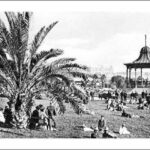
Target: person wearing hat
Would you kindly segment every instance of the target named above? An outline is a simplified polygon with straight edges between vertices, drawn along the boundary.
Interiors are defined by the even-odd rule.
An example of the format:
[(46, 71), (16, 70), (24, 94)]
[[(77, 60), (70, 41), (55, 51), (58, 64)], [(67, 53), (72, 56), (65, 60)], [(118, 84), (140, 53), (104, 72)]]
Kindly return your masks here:
[(105, 127), (104, 130), (104, 132), (102, 136), (104, 138), (112, 138), (109, 134), (108, 130), (110, 129), (107, 127)]
[(56, 129), (56, 123), (54, 117), (55, 115), (56, 117), (56, 112), (55, 108), (52, 104), (52, 102), (49, 103), (51, 104), (47, 107), (46, 112), (46, 113), (48, 117), (48, 125), (49, 129), (52, 129), (51, 120), (53, 123), (53, 128)]
[(39, 118), (38, 127), (42, 129), (47, 129), (48, 123), (48, 117), (45, 112), (45, 107), (43, 105), (40, 107)]
[(121, 127), (120, 126), (119, 134), (130, 134), (130, 133), (127, 129), (124, 123), (123, 123)]
[(99, 129), (95, 128), (93, 133), (91, 134), (91, 138), (98, 138), (99, 134), (98, 136), (98, 130)]
[(109, 131), (109, 128), (107, 127), (104, 128), (104, 133), (102, 135), (103, 138), (117, 138), (116, 134), (112, 133), (114, 132)]
[(102, 131), (106, 126), (106, 121), (104, 117), (105, 116), (101, 116), (101, 118), (98, 122), (98, 127), (99, 131)]
[(31, 115), (30, 123), (29, 127), (32, 129), (35, 129), (37, 127), (39, 120), (39, 112), (40, 106), (36, 106), (36, 108)]
[(124, 108), (121, 115), (123, 117), (132, 118), (132, 115), (126, 112)]

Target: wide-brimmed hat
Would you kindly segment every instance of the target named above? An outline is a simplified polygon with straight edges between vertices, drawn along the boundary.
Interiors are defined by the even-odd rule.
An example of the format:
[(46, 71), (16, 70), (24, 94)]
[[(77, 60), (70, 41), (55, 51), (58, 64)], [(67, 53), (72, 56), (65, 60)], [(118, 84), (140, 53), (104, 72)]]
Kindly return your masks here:
[(46, 108), (42, 105), (40, 108), (40, 110), (44, 110)]
[(40, 109), (39, 104), (37, 107), (36, 105), (36, 109)]
[(43, 105), (41, 104), (40, 104), (38, 105), (40, 109)]

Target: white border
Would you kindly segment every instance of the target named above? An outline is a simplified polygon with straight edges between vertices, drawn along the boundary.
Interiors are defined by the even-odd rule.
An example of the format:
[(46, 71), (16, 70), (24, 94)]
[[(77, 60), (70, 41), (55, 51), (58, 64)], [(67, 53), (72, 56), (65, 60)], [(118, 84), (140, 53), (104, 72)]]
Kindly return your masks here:
[(150, 7), (150, 1), (42, 1), (44, 2), (40, 1), (0, 1), (0, 5), (1, 7), (0, 11), (21, 11), (25, 10), (30, 11), (36, 11), (40, 12), (44, 11), (53, 12), (68, 12), (73, 11), (87, 12), (92, 11), (101, 12), (99, 11), (106, 12), (150, 12), (149, 5)]
[(88, 139), (90, 140), (84, 139), (52, 139), (48, 138), (50, 139), (6, 139), (0, 139), (0, 145), (1, 143), (0, 149), (149, 149), (150, 147), (150, 139), (105, 139)]
[[(93, 1), (81, 1), (83, 2), (75, 1), (58, 1), (54, 2), (54, 1), (50, 2), (46, 1), (36, 1), (38, 2), (33, 1), (29, 2), (30, 1), (13, 1), (15, 2), (9, 1), (0, 1), (0, 6), (1, 10), (0, 11), (31, 11), (35, 12), (40, 11), (42, 14), (42, 11), (53, 12), (67, 12), (76, 11), (85, 12), (94, 11), (101, 12), (99, 11), (108, 12), (150, 12), (150, 2), (148, 1), (143, 1), (145, 2), (139, 1), (136, 2), (134, 1), (131, 2), (127, 1), (120, 2), (116, 1), (109, 1), (105, 2), (103, 1), (99, 2), (97, 1), (91, 2)], [(0, 139), (0, 148), (3, 149), (57, 149), (122, 149), (146, 149), (150, 148), (150, 139), (117, 139), (113, 140), (109, 139), (108, 140), (98, 139), (92, 140), (91, 138), (90, 140), (84, 139)]]

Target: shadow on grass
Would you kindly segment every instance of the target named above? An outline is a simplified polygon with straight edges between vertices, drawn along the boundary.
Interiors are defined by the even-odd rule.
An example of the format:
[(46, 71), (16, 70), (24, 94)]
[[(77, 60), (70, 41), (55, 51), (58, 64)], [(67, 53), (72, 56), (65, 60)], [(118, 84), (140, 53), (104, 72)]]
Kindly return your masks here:
[(92, 138), (89, 136), (83, 136), (83, 138)]
[(113, 133), (118, 134), (120, 133), (117, 131), (113, 131)]
[(0, 130), (0, 132), (8, 133), (13, 134), (20, 136), (25, 136), (23, 134), (19, 133), (12, 132), (10, 131)]

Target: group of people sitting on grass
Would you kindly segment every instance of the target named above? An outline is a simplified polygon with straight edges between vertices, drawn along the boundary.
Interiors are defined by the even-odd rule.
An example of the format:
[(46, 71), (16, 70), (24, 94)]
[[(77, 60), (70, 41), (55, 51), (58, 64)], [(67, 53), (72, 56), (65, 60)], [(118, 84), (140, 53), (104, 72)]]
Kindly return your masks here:
[[(36, 107), (36, 108), (32, 113), (30, 117), (24, 126), (27, 127), (27, 126), (31, 129), (39, 129), (52, 130), (56, 130), (56, 123), (54, 117), (56, 114), (55, 108), (52, 104), (51, 102), (50, 105), (46, 108), (42, 105), (41, 104), (37, 106)], [(10, 122), (13, 122), (14, 118), (12, 118), (12, 113), (10, 109), (10, 107), (9, 109), (7, 105), (4, 109), (0, 107), (0, 123), (1, 125), (4, 124), (7, 126), (9, 124), (10, 126)], [(17, 120), (21, 119), (21, 121), (20, 121), (21, 123), (23, 118), (24, 118), (22, 114), (20, 118), (17, 118)], [(15, 117), (19, 117), (20, 116), (16, 114)], [(27, 116), (26, 117), (27, 119)], [(18, 122), (19, 124), (19, 121)]]
[(146, 109), (149, 109), (150, 104), (150, 100), (148, 96), (146, 99), (141, 97), (139, 99), (137, 108), (140, 109), (144, 109), (142, 110)]
[(123, 109), (127, 107), (126, 106), (127, 103), (132, 104), (138, 104), (137, 109), (150, 109), (150, 94), (148, 94), (146, 90), (146, 92), (143, 91), (140, 95), (135, 91), (136, 92), (132, 92), (130, 95), (130, 97), (131, 98), (127, 99), (127, 95), (126, 92), (121, 92), (120, 95), (120, 99), (116, 99), (110, 98), (106, 100), (107, 106), (107, 108), (105, 109), (112, 111), (123, 111)]
[[(32, 129), (37, 129), (52, 130), (56, 130), (56, 123), (54, 117), (56, 114), (56, 112), (54, 106), (51, 105), (46, 108), (42, 105), (41, 104), (35, 107), (37, 108), (32, 112), (30, 120), (29, 128)], [(52, 124), (53, 121), (53, 126)]]
[(122, 117), (131, 118), (144, 118), (144, 116), (141, 116), (133, 114), (127, 113), (125, 109), (124, 108), (121, 115)]
[(107, 102), (107, 108), (105, 109), (112, 111), (121, 111), (125, 108), (123, 107), (126, 107), (126, 103), (124, 101), (120, 100), (113, 99), (109, 99)]
[[(101, 118), (98, 122), (98, 127), (93, 129), (93, 132), (91, 134), (91, 138), (98, 138), (99, 136), (99, 131), (102, 135), (102, 138), (117, 138), (117, 136), (113, 131), (109, 130), (108, 125), (107, 127), (106, 121), (104, 117), (105, 116), (101, 116)], [(119, 134), (130, 134), (130, 133), (127, 129), (125, 125), (126, 124), (122, 124), (120, 127), (119, 132)]]

